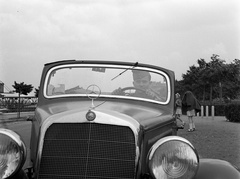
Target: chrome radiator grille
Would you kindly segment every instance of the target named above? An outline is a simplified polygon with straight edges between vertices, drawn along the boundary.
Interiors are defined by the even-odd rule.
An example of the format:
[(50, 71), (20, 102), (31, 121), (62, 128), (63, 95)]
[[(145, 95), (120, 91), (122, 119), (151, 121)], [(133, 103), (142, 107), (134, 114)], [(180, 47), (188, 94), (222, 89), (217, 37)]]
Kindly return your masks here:
[(44, 140), (39, 172), (39, 179), (104, 179), (102, 178), (111, 179), (125, 179), (134, 178), (135, 174), (135, 164), (136, 148), (134, 135), (132, 131), (129, 127), (92, 123), (55, 123), (50, 126), (46, 132)]

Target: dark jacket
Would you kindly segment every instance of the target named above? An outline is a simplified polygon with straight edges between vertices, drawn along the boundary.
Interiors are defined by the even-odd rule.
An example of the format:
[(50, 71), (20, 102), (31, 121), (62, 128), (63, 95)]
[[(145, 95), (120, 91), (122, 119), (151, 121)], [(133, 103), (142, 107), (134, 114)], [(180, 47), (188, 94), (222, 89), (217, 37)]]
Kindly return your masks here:
[(190, 110), (195, 109), (196, 113), (200, 112), (201, 110), (201, 106), (199, 102), (196, 98), (191, 91), (187, 91), (183, 96), (182, 103), (183, 107), (182, 105), (183, 114), (186, 114), (186, 111)]

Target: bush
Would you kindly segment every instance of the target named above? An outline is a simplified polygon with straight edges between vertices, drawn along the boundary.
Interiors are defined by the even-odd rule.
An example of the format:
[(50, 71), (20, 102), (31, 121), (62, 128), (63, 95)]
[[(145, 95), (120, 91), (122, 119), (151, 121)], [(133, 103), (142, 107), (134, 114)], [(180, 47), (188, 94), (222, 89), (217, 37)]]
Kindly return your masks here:
[(225, 106), (226, 108), (227, 104), (218, 104), (220, 105), (215, 105), (215, 116), (225, 116)]
[(238, 103), (232, 103), (225, 106), (225, 116), (229, 121), (234, 122), (240, 122), (240, 104)]

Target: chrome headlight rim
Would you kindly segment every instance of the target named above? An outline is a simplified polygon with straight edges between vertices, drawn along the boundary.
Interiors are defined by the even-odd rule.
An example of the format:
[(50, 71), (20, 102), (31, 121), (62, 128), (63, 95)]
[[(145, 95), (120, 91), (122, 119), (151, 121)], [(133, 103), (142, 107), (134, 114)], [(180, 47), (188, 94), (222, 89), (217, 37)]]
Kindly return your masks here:
[[(27, 152), (25, 144), (19, 135), (15, 132), (11, 130), (3, 128), (1, 128), (0, 131), (0, 135), (4, 135), (5, 137), (9, 138), (9, 141), (13, 141), (13, 142), (18, 145), (17, 146), (19, 150), (19, 155), (20, 161), (14, 171), (8, 176), (5, 178), (10, 178), (16, 174), (16, 173), (20, 171), (20, 170), (24, 164), (26, 160), (27, 154)], [(0, 148), (1, 150), (1, 146), (0, 144)], [(0, 143), (1, 145), (1, 140)]]
[[(156, 173), (154, 173), (153, 165), (156, 164), (152, 161), (155, 159), (156, 160), (155, 154), (160, 148), (162, 149), (166, 148), (162, 146), (167, 145), (169, 145), (169, 143), (176, 143), (176, 142), (180, 144), (185, 145), (185, 147), (189, 147), (189, 150), (192, 152), (193, 156), (194, 161), (195, 159), (195, 163), (194, 167), (195, 167), (194, 173), (192, 176), (196, 175), (197, 172), (199, 167), (199, 156), (196, 149), (194, 147), (188, 140), (182, 137), (178, 136), (168, 136), (158, 140), (151, 148), (149, 151), (147, 159), (149, 170), (152, 176), (156, 179), (158, 179), (158, 177), (156, 177)], [(163, 151), (167, 151), (166, 154), (171, 153), (167, 150), (161, 150)], [(163, 177), (164, 178), (171, 178), (171, 176), (167, 176), (166, 174), (166, 177)], [(176, 177), (176, 176), (172, 178), (183, 178), (180, 176)], [(158, 160), (163, 161), (162, 158), (157, 158)], [(161, 176), (160, 178), (162, 179), (162, 177)], [(177, 151), (179, 152), (180, 151), (176, 150)], [(177, 147), (175, 148), (177, 149)], [(158, 156), (158, 153), (157, 154)]]

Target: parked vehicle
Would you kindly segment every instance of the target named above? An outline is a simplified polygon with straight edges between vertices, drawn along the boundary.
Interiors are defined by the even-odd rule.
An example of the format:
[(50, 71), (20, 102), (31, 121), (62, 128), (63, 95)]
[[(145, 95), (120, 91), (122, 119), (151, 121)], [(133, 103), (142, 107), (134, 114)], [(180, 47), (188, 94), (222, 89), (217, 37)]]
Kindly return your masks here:
[(32, 122), (31, 141), (30, 147), (32, 167), (24, 173), (22, 167), (26, 158), (26, 148), (19, 135), (12, 131), (5, 129), (0, 129), (0, 178), (14, 178), (23, 179), (27, 178), (42, 179), (75, 179), (79, 178), (90, 179), (187, 179), (240, 179), (240, 172), (228, 162), (214, 159), (201, 159), (193, 145), (187, 140), (176, 135), (178, 128), (173, 114), (175, 98), (174, 91), (174, 72), (157, 66), (137, 63), (124, 62), (69, 60), (45, 64), (42, 74), (35, 116)]

